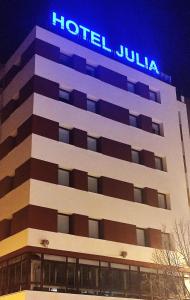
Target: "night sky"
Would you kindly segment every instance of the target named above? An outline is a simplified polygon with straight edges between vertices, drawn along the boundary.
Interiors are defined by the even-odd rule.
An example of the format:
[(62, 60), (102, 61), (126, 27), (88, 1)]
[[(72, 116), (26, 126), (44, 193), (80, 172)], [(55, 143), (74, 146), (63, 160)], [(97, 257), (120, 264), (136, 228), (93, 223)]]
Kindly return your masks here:
[(54, 9), (70, 18), (108, 37), (110, 42), (113, 47), (122, 43), (127, 45), (138, 52), (156, 59), (162, 72), (171, 75), (173, 79), (173, 83), (183, 95), (190, 97), (190, 0), (108, 0), (50, 0), (0, 0), (0, 59), (1, 63), (5, 62), (26, 36), (36, 24), (48, 28), (50, 11)]

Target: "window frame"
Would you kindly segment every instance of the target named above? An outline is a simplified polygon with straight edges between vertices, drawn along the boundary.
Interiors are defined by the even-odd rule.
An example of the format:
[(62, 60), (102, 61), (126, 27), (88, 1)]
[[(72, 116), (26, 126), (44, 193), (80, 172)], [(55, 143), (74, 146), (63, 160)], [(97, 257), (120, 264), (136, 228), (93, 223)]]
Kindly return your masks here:
[[(70, 144), (70, 140), (71, 138), (70, 133), (71, 135), (71, 130), (67, 128), (61, 127), (59, 127), (59, 142), (66, 143), (66, 144)], [(68, 135), (68, 142), (64, 140), (64, 141), (60, 139), (60, 131), (63, 130), (67, 131)]]
[[(87, 150), (93, 151), (96, 152), (98, 151), (98, 138), (88, 135), (87, 136)], [(95, 151), (94, 149), (90, 149), (89, 146), (89, 142), (88, 144), (89, 139), (96, 141), (95, 142)]]
[[(129, 125), (136, 128), (139, 128), (138, 123), (138, 116), (137, 116), (133, 114), (129, 114)], [(131, 118), (132, 118), (136, 121), (135, 122), (131, 122)], [(135, 125), (132, 124), (136, 123), (135, 124)]]
[[(70, 177), (71, 171), (66, 169), (60, 168), (58, 168), (58, 185), (70, 187)], [(68, 174), (68, 185), (62, 184), (60, 183), (59, 176), (59, 172), (62, 171), (69, 173)]]
[[(59, 101), (62, 102), (69, 104), (71, 104), (71, 102), (70, 99), (71, 101), (70, 96), (70, 91), (65, 90), (60, 88), (59, 91)], [(61, 91), (62, 92), (69, 95), (68, 96), (69, 99), (65, 98), (62, 98), (60, 95)]]
[[(163, 158), (158, 156), (153, 157), (155, 158), (155, 169), (162, 171), (164, 171)], [(161, 167), (162, 168), (158, 168), (156, 167), (157, 163), (156, 165), (156, 160), (159, 160), (160, 163), (159, 163)]]
[[(137, 245), (139, 246), (146, 247), (147, 246), (146, 235), (146, 229), (138, 227), (136, 227), (136, 231), (137, 241)], [(144, 233), (143, 240), (144, 240), (143, 245), (139, 243), (138, 242), (138, 232), (137, 234), (138, 230)]]
[[(143, 188), (135, 187), (134, 188), (134, 202), (139, 203), (144, 203), (143, 198)], [(140, 191), (141, 197), (141, 201), (136, 201), (135, 196), (135, 190), (136, 190)]]
[(93, 77), (96, 77), (96, 67), (87, 63), (86, 66), (86, 74)]
[[(99, 178), (97, 177), (88, 175), (88, 192), (97, 193), (99, 193), (98, 188), (99, 190), (98, 186), (98, 182)], [(96, 190), (97, 191), (89, 190), (89, 178), (97, 179), (96, 180)]]

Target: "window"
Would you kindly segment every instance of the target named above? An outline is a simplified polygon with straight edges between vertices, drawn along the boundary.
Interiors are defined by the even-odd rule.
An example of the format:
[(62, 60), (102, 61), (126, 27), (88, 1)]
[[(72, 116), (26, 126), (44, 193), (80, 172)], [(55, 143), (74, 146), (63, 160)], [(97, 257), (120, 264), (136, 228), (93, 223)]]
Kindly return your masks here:
[(135, 93), (135, 83), (134, 83), (127, 81), (127, 90), (130, 92)]
[(169, 249), (170, 251), (171, 247), (171, 245), (170, 234), (168, 233), (163, 232), (165, 233), (161, 233), (162, 247), (164, 249)]
[(145, 231), (145, 230), (141, 228), (137, 228), (136, 230), (137, 236), (137, 245), (142, 246), (146, 246)]
[(59, 141), (62, 142), (69, 144), (70, 142), (70, 130), (63, 128), (59, 128)]
[(132, 149), (132, 162), (137, 163), (139, 164), (140, 162), (140, 155), (139, 151)]
[(151, 101), (158, 102), (158, 93), (154, 91), (150, 90), (149, 91), (149, 98)]
[(87, 138), (87, 149), (93, 151), (97, 151), (97, 139), (89, 136)]
[(129, 115), (129, 124), (134, 127), (138, 127), (137, 116), (133, 115)]
[(88, 176), (88, 191), (96, 193), (98, 192), (98, 178), (94, 177)]
[(72, 58), (69, 56), (62, 53), (60, 53), (60, 56), (59, 60), (61, 64), (71, 67), (72, 63)]
[(86, 67), (86, 73), (91, 76), (95, 77), (96, 73), (96, 68), (93, 66), (87, 64)]
[(140, 188), (134, 187), (134, 201), (139, 203), (143, 203), (143, 196), (142, 189)]
[(66, 186), (69, 186), (70, 182), (70, 171), (61, 169), (59, 169), (58, 172), (58, 184)]
[(163, 165), (162, 158), (155, 156), (155, 168), (159, 170), (163, 170)]
[(168, 208), (167, 205), (167, 199), (165, 194), (159, 193), (158, 194), (158, 205), (160, 208), (167, 209)]
[(58, 232), (65, 233), (69, 233), (69, 217), (68, 215), (58, 214)]
[(96, 102), (92, 100), (88, 99), (87, 100), (87, 111), (94, 112), (92, 113), (96, 113)]
[(89, 222), (89, 237), (94, 238), (99, 238), (99, 221), (97, 220), (89, 219), (88, 224)]
[(67, 102), (65, 103), (70, 103), (70, 93), (68, 91), (62, 90), (60, 88), (59, 93), (59, 97), (60, 101)]
[(152, 123), (152, 131), (154, 134), (161, 135), (160, 130), (160, 124), (153, 122)]

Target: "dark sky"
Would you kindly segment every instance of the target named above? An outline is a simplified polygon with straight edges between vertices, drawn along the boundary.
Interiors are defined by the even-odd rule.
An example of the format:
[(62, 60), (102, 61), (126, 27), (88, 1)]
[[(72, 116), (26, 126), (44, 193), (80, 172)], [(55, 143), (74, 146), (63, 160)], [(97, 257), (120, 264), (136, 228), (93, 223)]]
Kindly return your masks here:
[(121, 43), (129, 45), (131, 49), (134, 49), (146, 55), (156, 58), (162, 71), (172, 76), (173, 82), (184, 95), (190, 96), (190, 0), (105, 0), (37, 0), (0, 0), (0, 60), (2, 63), (6, 61), (13, 51), (20, 43), (35, 24), (45, 27), (49, 27), (49, 16), (50, 12), (53, 8), (67, 16), (109, 37), (110, 41), (113, 46)]

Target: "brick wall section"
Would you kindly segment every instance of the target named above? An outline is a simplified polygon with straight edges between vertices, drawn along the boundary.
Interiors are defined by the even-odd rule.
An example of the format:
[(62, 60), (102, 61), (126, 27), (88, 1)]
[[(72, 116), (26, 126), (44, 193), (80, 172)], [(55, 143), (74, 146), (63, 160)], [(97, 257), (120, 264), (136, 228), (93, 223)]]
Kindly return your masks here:
[(59, 100), (59, 84), (57, 83), (41, 77), (37, 75), (34, 75), (20, 91), (20, 96), (18, 102), (19, 102), (18, 105), (19, 105), (25, 101), (32, 93), (37, 93), (44, 96), (49, 97), (56, 100)]
[(154, 248), (156, 248), (161, 249), (162, 247), (161, 235), (161, 231), (157, 229), (148, 228), (147, 230), (146, 228), (146, 238), (147, 246)]
[(70, 186), (74, 188), (77, 188), (78, 189), (87, 191), (88, 189), (88, 176), (87, 172), (86, 172), (79, 170), (78, 170), (75, 169), (70, 172)]
[(0, 222), (0, 241), (4, 239), (5, 239), (10, 236), (11, 230), (11, 220), (6, 219), (1, 221)]
[(16, 143), (17, 145), (20, 143), (27, 137), (31, 134), (33, 133), (50, 139), (57, 140), (58, 142), (59, 138), (59, 123), (42, 117), (34, 115), (32, 115), (29, 119), (24, 122), (18, 129), (17, 135), (16, 138)]
[(31, 205), (29, 205), (14, 214), (11, 223), (11, 234), (14, 234), (27, 228), (32, 228), (49, 231), (57, 232), (57, 211), (52, 209)]
[(96, 77), (101, 80), (105, 82), (115, 86), (122, 89), (126, 89), (127, 87), (127, 77), (123, 75), (109, 69), (102, 66), (98, 66), (96, 70)]
[(33, 158), (31, 158), (18, 168), (16, 169), (15, 174), (13, 186), (15, 188), (20, 185), (24, 182), (29, 179), (34, 179), (57, 184), (58, 182), (58, 166), (55, 164), (40, 160)]
[(137, 244), (136, 231), (136, 226), (134, 225), (118, 222), (107, 220), (106, 221), (105, 219), (100, 221), (100, 237), (103, 239), (118, 242), (130, 244)]
[(109, 103), (103, 100), (99, 100), (97, 103), (97, 113), (101, 115), (102, 116), (106, 117), (115, 121), (120, 122), (124, 124), (129, 124), (129, 110), (116, 105), (111, 103)]
[(138, 127), (143, 130), (148, 132), (152, 133), (152, 119), (150, 117), (143, 115), (139, 115), (138, 118)]
[(148, 205), (156, 207), (158, 207), (158, 194), (157, 190), (146, 187), (146, 188), (143, 189), (143, 202)]
[(44, 41), (37, 39), (35, 39), (24, 53), (22, 54), (21, 59), (21, 65), (22, 67), (36, 54), (43, 57), (51, 60), (57, 62), (59, 62), (60, 49), (57, 47)]
[(75, 128), (71, 130), (70, 139), (71, 144), (81, 148), (87, 149), (87, 132), (76, 128)]
[(132, 160), (131, 153), (131, 146), (120, 142), (114, 141), (110, 139), (102, 137), (98, 139), (98, 151), (103, 154), (120, 159), (128, 161), (130, 161)]
[(83, 215), (75, 214), (74, 214), (70, 216), (70, 234), (72, 234), (80, 236), (88, 237), (89, 233), (88, 226), (88, 217)]
[(149, 99), (149, 86), (144, 84), (140, 82), (137, 82), (135, 85), (135, 90), (136, 94), (137, 94), (142, 97)]
[(73, 55), (71, 61), (72, 67), (76, 70), (82, 73), (86, 73), (86, 59), (77, 55)]
[(87, 98), (86, 94), (76, 90), (73, 90), (70, 94), (70, 98), (71, 104), (75, 106), (76, 107), (86, 110), (87, 110)]
[(110, 178), (106, 177), (101, 177), (99, 178), (98, 187), (99, 193), (103, 194), (104, 195), (118, 198), (131, 201), (134, 201), (134, 193), (133, 184), (125, 182)]
[(140, 162), (141, 164), (151, 168), (155, 168), (155, 158), (154, 153), (146, 150), (141, 150), (140, 153)]
[(0, 181), (0, 198), (7, 194), (9, 192), (13, 189), (13, 177), (9, 176), (8, 176), (4, 178)]
[(11, 136), (7, 138), (0, 146), (0, 160), (6, 155), (14, 148), (15, 144), (15, 138)]

